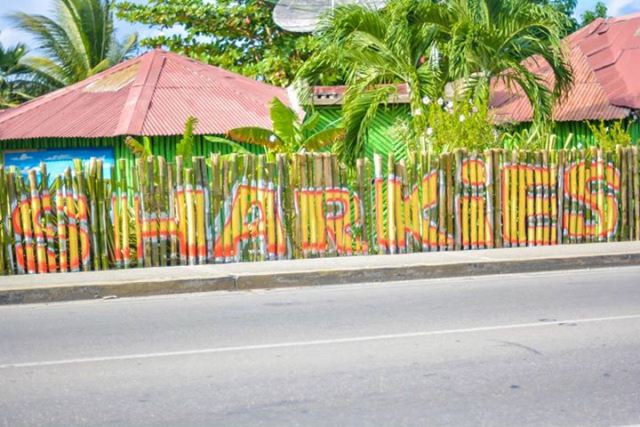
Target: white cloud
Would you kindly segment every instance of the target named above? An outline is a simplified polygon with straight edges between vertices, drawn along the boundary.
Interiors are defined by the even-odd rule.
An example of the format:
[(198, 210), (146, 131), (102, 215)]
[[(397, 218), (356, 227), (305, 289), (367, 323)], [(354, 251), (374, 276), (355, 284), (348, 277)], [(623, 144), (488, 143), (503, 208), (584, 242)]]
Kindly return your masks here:
[(640, 0), (611, 0), (606, 3), (608, 8), (608, 13), (613, 16), (616, 16), (624, 14), (629, 10), (640, 9)]
[(21, 161), (25, 161), (33, 159), (33, 157), (28, 155), (29, 154), (23, 153), (20, 156), (15, 159), (16, 160)]
[(48, 161), (56, 161), (71, 160), (74, 158), (70, 155), (66, 154), (58, 154), (46, 158), (43, 160)]

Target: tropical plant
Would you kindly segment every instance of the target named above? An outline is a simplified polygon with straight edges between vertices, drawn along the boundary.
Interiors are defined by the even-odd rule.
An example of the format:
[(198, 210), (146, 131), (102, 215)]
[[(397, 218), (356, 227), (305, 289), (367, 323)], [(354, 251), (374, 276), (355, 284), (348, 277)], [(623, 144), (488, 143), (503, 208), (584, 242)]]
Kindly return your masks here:
[(338, 67), (347, 85), (343, 103), (344, 141), (336, 145), (336, 152), (346, 161), (350, 163), (363, 155), (367, 131), (379, 108), (398, 95), (399, 84), (404, 84), (408, 89), (411, 118), (407, 127), (412, 141), (417, 144), (424, 135), (426, 127), (423, 98), (435, 99), (442, 94), (444, 81), (440, 72), (440, 65), (437, 59), (435, 32), (431, 25), (413, 19), (419, 1), (407, 0), (391, 0), (384, 9), (378, 11), (357, 5), (344, 5), (333, 10), (320, 25), (318, 33), (321, 43), (319, 50), (301, 69), (299, 75), (301, 79), (316, 80), (328, 70)]
[(559, 146), (557, 135), (553, 131), (552, 127), (547, 123), (532, 123), (528, 126), (519, 130), (510, 132), (506, 131), (502, 132), (500, 139), (502, 147), (508, 150), (529, 150), (533, 151), (544, 150), (552, 150), (560, 148), (572, 148), (574, 134), (570, 133), (564, 141), (563, 147)]
[[(176, 146), (176, 155), (183, 156), (183, 165), (186, 167), (192, 167), (193, 147), (193, 134), (198, 122), (196, 118), (190, 115), (186, 120), (183, 135), (181, 139)], [(131, 136), (127, 136), (125, 139), (125, 144), (136, 158), (145, 158), (153, 155), (152, 148), (152, 143), (150, 138), (144, 135), (142, 142)]]
[(15, 46), (5, 48), (0, 42), (0, 108), (7, 108), (12, 107), (31, 98), (30, 92), (33, 88), (28, 76), (28, 69), (19, 63), (27, 51), (25, 44), (16, 44)]
[(194, 148), (193, 141), (193, 134), (198, 121), (195, 117), (189, 116), (186, 121), (184, 130), (183, 135), (176, 147), (176, 155), (182, 156), (184, 160), (184, 167), (192, 167), (192, 161)]
[(631, 135), (629, 131), (629, 127), (624, 125), (622, 121), (616, 121), (608, 124), (601, 120), (598, 124), (586, 123), (594, 136), (594, 144), (598, 147), (608, 151), (613, 150), (618, 146), (625, 147), (630, 146), (632, 143)]
[[(354, 5), (337, 7), (323, 22), (318, 35), (322, 42), (321, 48), (301, 70), (300, 79), (313, 79), (338, 64), (348, 87), (343, 100), (343, 116), (346, 133), (345, 143), (337, 145), (337, 150), (348, 163), (363, 154), (367, 131), (379, 108), (397, 95), (399, 87), (406, 87), (411, 113), (407, 124), (409, 149), (425, 145), (427, 124), (424, 101), (444, 96), (445, 87), (452, 89), (451, 98), (466, 97), (479, 100), (483, 105), (488, 103), (490, 81), (497, 79), (503, 80), (507, 86), (521, 88), (533, 105), (535, 121), (544, 121), (550, 118), (555, 99), (563, 94), (572, 82), (571, 71), (559, 36), (567, 24), (565, 16), (550, 6), (532, 3), (528, 0), (450, 0), (439, 2), (428, 0), (391, 0), (384, 9), (377, 11)], [(550, 89), (542, 78), (530, 70), (530, 65), (539, 60), (546, 60), (555, 75), (555, 84)]]
[(138, 158), (145, 158), (153, 155), (152, 150), (151, 143), (151, 139), (147, 136), (143, 136), (142, 143), (135, 138), (131, 136), (127, 136), (125, 139), (125, 144), (134, 156)]
[(599, 0), (595, 5), (593, 10), (587, 10), (581, 14), (582, 26), (585, 26), (589, 24), (599, 18), (607, 18), (607, 14), (608, 10), (606, 4)]
[[(461, 84), (464, 93), (488, 101), (490, 83), (495, 80), (502, 80), (508, 88), (520, 88), (532, 104), (534, 122), (542, 122), (550, 120), (555, 100), (566, 92), (572, 84), (572, 72), (566, 51), (561, 39), (564, 29), (568, 24), (566, 16), (549, 5), (537, 4), (527, 0), (450, 0), (435, 4), (428, 1), (421, 1), (417, 9), (416, 17), (426, 23), (430, 23), (438, 33), (438, 48), (446, 68), (447, 79)], [(554, 77), (552, 87), (531, 69), (540, 62), (548, 64)]]
[(472, 151), (480, 151), (497, 146), (497, 132), (490, 119), (490, 113), (487, 104), (477, 101), (461, 99), (455, 102), (451, 101), (446, 102), (442, 98), (430, 104), (427, 110), (428, 127), (426, 132), (428, 145), (420, 148), (439, 154), (452, 151), (459, 148), (465, 148)]
[(249, 152), (238, 143), (254, 144), (264, 147), (268, 154), (283, 153), (292, 153), (304, 151), (315, 151), (341, 140), (344, 136), (344, 129), (334, 126), (320, 126), (320, 113), (314, 112), (305, 120), (301, 120), (293, 109), (284, 104), (280, 99), (274, 98), (270, 105), (270, 113), (273, 129), (258, 127), (244, 127), (232, 129), (225, 134), (226, 138), (209, 136), (204, 138), (210, 141), (229, 145), (234, 152)]
[(137, 46), (137, 34), (132, 34), (122, 42), (116, 41), (114, 27), (113, 0), (54, 0), (55, 14), (53, 18), (41, 15), (35, 15), (19, 12), (10, 15), (10, 19), (18, 28), (33, 35), (38, 44), (38, 48), (45, 56), (28, 56), (22, 59), (21, 63), (32, 71), (37, 79), (51, 89), (63, 87), (82, 80), (107, 68), (125, 59)]
[(302, 64), (315, 50), (318, 41), (311, 35), (284, 31), (275, 24), (272, 16), (275, 0), (144, 0), (131, 0), (118, 3), (118, 16), (126, 21), (144, 24), (160, 30), (153, 35), (142, 40), (144, 46), (153, 47), (166, 46), (171, 50), (232, 71), (276, 85), (283, 86), (291, 83), (297, 70)]

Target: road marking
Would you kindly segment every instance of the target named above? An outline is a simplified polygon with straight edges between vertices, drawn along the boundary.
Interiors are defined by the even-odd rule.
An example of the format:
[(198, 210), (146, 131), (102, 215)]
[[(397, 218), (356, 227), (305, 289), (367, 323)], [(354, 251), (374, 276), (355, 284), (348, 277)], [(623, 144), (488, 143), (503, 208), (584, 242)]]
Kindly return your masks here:
[(46, 361), (0, 364), (0, 369), (39, 367), (101, 362), (146, 359), (196, 355), (288, 348), (377, 341), (435, 336), (516, 329), (554, 326), (567, 324), (572, 325), (587, 323), (640, 319), (640, 313), (631, 315), (565, 320), (542, 321), (526, 323), (455, 329), (379, 335), (304, 341), (284, 342), (278, 343), (210, 348), (176, 351), (145, 353), (122, 355), (67, 359)]

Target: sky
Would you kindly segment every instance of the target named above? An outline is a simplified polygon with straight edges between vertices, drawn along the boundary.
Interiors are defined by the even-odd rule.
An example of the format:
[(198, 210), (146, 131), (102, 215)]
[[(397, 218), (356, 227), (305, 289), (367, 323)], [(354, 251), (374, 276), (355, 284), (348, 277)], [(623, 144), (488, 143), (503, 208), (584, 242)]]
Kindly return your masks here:
[[(53, 0), (0, 0), (0, 42), (5, 46), (10, 46), (18, 42), (23, 42), (29, 45), (31, 40), (28, 36), (10, 27), (5, 17), (8, 14), (15, 11), (21, 11), (33, 14), (33, 13), (44, 14), (48, 15), (52, 7)], [(608, 10), (609, 15), (614, 16), (619, 16), (637, 12), (640, 12), (640, 0), (605, 0)], [(133, 25), (123, 22), (117, 22), (118, 33), (120, 37), (135, 31), (142, 37), (153, 34), (159, 30), (153, 30), (141, 25)], [(597, 0), (578, 0), (576, 11), (576, 15), (580, 16), (582, 12), (588, 9), (592, 9)]]

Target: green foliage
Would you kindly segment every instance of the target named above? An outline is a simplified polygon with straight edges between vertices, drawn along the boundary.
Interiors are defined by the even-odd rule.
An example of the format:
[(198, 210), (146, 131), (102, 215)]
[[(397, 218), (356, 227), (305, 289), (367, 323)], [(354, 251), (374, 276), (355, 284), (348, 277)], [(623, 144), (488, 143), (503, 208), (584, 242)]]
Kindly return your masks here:
[(496, 147), (497, 134), (491, 122), (487, 105), (478, 101), (472, 102), (464, 100), (446, 103), (441, 99), (430, 104), (427, 109), (428, 128), (426, 134), (426, 146), (418, 148), (439, 154), (453, 151), (459, 148), (463, 148), (473, 151), (482, 151), (486, 149)]
[(584, 12), (581, 16), (582, 22), (582, 26), (586, 26), (595, 20), (599, 18), (606, 18), (608, 10), (606, 4), (599, 0), (595, 5), (593, 10), (588, 10)]
[(183, 156), (183, 161), (184, 167), (188, 168), (192, 167), (193, 147), (193, 133), (197, 125), (198, 121), (195, 117), (189, 116), (186, 121), (183, 136), (179, 142), (176, 147), (176, 155)]
[(10, 15), (10, 19), (18, 28), (31, 34), (37, 42), (39, 51), (45, 56), (29, 56), (20, 61), (35, 75), (35, 79), (50, 89), (60, 88), (82, 80), (107, 68), (125, 59), (134, 49), (137, 43), (137, 35), (132, 35), (122, 42), (115, 40), (113, 5), (113, 0), (54, 0), (55, 14), (53, 18), (41, 15), (35, 15), (19, 12)]
[(331, 125), (319, 128), (320, 115), (315, 111), (303, 122), (294, 111), (277, 98), (274, 98), (271, 103), (270, 112), (273, 129), (269, 129), (258, 127), (245, 127), (232, 129), (226, 133), (226, 138), (214, 137), (206, 137), (207, 140), (225, 144), (232, 148), (233, 152), (242, 153), (248, 151), (236, 142), (263, 146), (270, 155), (277, 153), (293, 153), (305, 151), (316, 151), (340, 141), (344, 136), (344, 129)]
[[(395, 83), (407, 86), (411, 116), (404, 125), (408, 147), (424, 146), (426, 139), (427, 118), (423, 111), (423, 98), (435, 99), (444, 95), (446, 84), (451, 83), (456, 96), (478, 100), (482, 106), (488, 103), (490, 81), (495, 78), (503, 80), (510, 87), (520, 86), (533, 106), (535, 122), (549, 121), (555, 100), (567, 91), (572, 82), (571, 70), (561, 42), (562, 31), (568, 24), (565, 16), (549, 5), (532, 3), (528, 0), (450, 0), (442, 3), (429, 0), (391, 0), (383, 10), (375, 11), (359, 6), (340, 6), (327, 16), (318, 33), (321, 48), (302, 68), (298, 77), (311, 81), (321, 79), (324, 71), (338, 68), (348, 87), (343, 104), (343, 115), (346, 132), (345, 142), (335, 147), (343, 160), (350, 163), (362, 155), (368, 126), (379, 108), (397, 95)], [(549, 89), (543, 80), (524, 65), (523, 61), (536, 55), (550, 64), (556, 83)]]
[(146, 136), (143, 137), (143, 141), (141, 144), (138, 140), (128, 135), (125, 139), (125, 144), (134, 155), (136, 157), (141, 158), (145, 158), (152, 155), (151, 142), (150, 138)]
[[(529, 126), (519, 131), (513, 132), (505, 132), (500, 136), (501, 144), (505, 149), (514, 150), (551, 150), (559, 148), (557, 136), (553, 133), (551, 127), (546, 124), (534, 123)], [(570, 148), (573, 140), (573, 134), (569, 134), (565, 142), (564, 148)]]
[(595, 145), (605, 150), (614, 150), (618, 146), (625, 147), (630, 146), (632, 142), (628, 127), (625, 127), (622, 121), (616, 121), (610, 124), (606, 124), (604, 121), (600, 121), (597, 125), (590, 123), (588, 125), (594, 136)]
[(240, 154), (253, 155), (253, 153), (244, 146), (226, 138), (215, 136), (204, 136), (205, 140), (216, 143), (224, 145), (230, 148), (230, 154)]
[[(276, 85), (288, 85), (292, 80), (297, 70), (316, 48), (317, 42), (311, 35), (287, 32), (274, 25), (272, 14), (275, 2), (262, 0), (219, 0), (215, 1), (197, 0), (147, 0), (141, 3), (136, 1), (123, 1), (118, 4), (118, 16), (127, 21), (140, 23), (162, 30), (161, 34), (143, 39), (142, 44), (149, 47), (166, 46), (171, 50), (232, 71)], [(163, 34), (164, 30), (180, 29), (170, 35)]]
[[(440, 41), (439, 48), (446, 62), (446, 75), (448, 81), (462, 82), (463, 89), (468, 95), (488, 101), (490, 80), (498, 78), (509, 87), (520, 87), (532, 105), (534, 122), (550, 121), (555, 100), (566, 92), (572, 84), (571, 68), (561, 38), (564, 29), (568, 24), (566, 17), (549, 5), (531, 4), (530, 0), (451, 0), (433, 5), (426, 2), (421, 15), (426, 22), (437, 26)], [(534, 56), (548, 64), (554, 77), (554, 84), (551, 88), (525, 65), (525, 61)]]
[(432, 53), (437, 41), (429, 25), (423, 23), (419, 18), (418, 5), (422, 2), (410, 0), (392, 0), (384, 9), (377, 11), (355, 5), (339, 6), (322, 22), (318, 35), (321, 45), (320, 49), (301, 69), (299, 78), (315, 81), (321, 80), (327, 71), (338, 69), (348, 88), (344, 98), (343, 117), (346, 134), (345, 141), (336, 147), (336, 151), (345, 162), (352, 163), (363, 154), (367, 130), (380, 105), (384, 105), (397, 94), (396, 87), (387, 85), (393, 83), (406, 83), (410, 89), (410, 107), (414, 113), (409, 123), (409, 133), (412, 141), (418, 141), (423, 135), (426, 125), (425, 116), (419, 113), (422, 107), (421, 99), (426, 96), (436, 98), (442, 91), (444, 85), (439, 64), (433, 58)]
[(0, 108), (6, 108), (13, 107), (42, 93), (42, 89), (37, 83), (32, 80), (28, 68), (22, 65), (21, 61), (27, 53), (27, 49), (25, 45), (20, 43), (12, 47), (5, 48), (0, 42)]
[(550, 7), (566, 17), (565, 25), (561, 35), (563, 36), (567, 35), (577, 30), (580, 26), (574, 15), (575, 9), (577, 5), (577, 0), (532, 0), (532, 2), (537, 4)]

